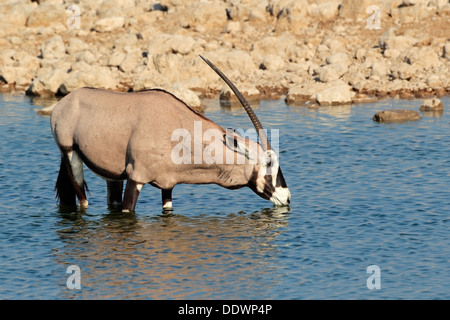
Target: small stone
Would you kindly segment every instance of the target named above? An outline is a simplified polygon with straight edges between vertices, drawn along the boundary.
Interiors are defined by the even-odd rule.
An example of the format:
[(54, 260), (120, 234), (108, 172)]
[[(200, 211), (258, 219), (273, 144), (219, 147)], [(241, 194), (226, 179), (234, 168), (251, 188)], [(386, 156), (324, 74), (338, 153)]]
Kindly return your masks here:
[(412, 110), (384, 110), (386, 111), (381, 111), (376, 113), (373, 117), (373, 121), (380, 122), (385, 122), (406, 121), (416, 121), (421, 119), (419, 112)]
[(437, 111), (443, 111), (444, 109), (444, 107), (441, 100), (439, 99), (428, 99), (424, 101), (420, 108), (420, 111), (424, 112)]

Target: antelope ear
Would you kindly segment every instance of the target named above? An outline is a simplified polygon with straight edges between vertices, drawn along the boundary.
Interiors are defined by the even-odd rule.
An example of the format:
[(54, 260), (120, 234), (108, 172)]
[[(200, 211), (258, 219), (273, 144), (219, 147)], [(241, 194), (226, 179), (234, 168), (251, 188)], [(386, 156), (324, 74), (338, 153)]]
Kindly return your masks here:
[(254, 160), (254, 156), (252, 151), (239, 139), (233, 134), (228, 132), (227, 131), (224, 135), (224, 141), (227, 147), (235, 152), (245, 155), (245, 157), (251, 160)]

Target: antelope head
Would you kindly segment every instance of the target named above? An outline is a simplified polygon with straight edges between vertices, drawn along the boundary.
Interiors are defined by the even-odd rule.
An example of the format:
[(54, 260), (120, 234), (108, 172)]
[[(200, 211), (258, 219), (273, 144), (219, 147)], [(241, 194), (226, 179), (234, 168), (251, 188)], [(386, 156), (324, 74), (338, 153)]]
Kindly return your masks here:
[(256, 165), (253, 166), (248, 183), (248, 186), (257, 194), (263, 198), (271, 201), (276, 205), (288, 205), (290, 202), (291, 194), (288, 188), (282, 173), (277, 155), (270, 145), (269, 140), (259, 120), (250, 105), (244, 97), (231, 81), (212, 63), (204, 57), (200, 56), (225, 82), (229, 86), (236, 96), (249, 116), (259, 137), (260, 143), (253, 142), (249, 144), (242, 138), (236, 135), (226, 134), (225, 139), (228, 147), (242, 152), (246, 154), (248, 158), (256, 158)]

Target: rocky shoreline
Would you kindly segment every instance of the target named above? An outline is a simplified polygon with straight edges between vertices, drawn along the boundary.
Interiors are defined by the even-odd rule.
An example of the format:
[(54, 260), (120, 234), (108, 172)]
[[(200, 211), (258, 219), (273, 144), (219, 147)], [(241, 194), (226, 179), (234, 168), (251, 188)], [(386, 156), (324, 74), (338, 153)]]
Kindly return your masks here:
[(64, 95), (80, 87), (87, 86), (120, 91), (135, 91), (152, 88), (163, 88), (177, 95), (189, 105), (195, 107), (201, 105), (200, 98), (219, 95), (224, 100), (235, 99), (229, 90), (198, 56), (203, 55), (216, 64), (237, 86), (249, 100), (271, 99), (286, 96), (286, 103), (293, 104), (335, 105), (369, 101), (383, 97), (418, 98), (442, 97), (450, 94), (450, 0), (208, 0), (164, 0), (160, 1), (126, 0), (97, 2), (92, 0), (71, 2), (63, 0), (17, 1), (0, 0), (0, 92), (16, 92), (36, 96)]

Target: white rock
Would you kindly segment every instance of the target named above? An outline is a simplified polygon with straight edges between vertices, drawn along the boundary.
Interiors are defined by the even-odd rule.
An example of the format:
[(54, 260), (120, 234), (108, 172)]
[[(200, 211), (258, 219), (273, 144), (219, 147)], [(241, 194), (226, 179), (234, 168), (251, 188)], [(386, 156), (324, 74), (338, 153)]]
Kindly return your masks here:
[(60, 35), (56, 35), (42, 43), (40, 50), (41, 50), (41, 55), (43, 59), (60, 59), (64, 57), (66, 53), (66, 51), (64, 43)]
[(335, 84), (319, 92), (315, 96), (315, 100), (321, 105), (334, 105), (347, 104), (351, 103), (354, 96), (354, 92), (352, 91), (350, 86), (341, 81), (337, 81)]
[(109, 18), (104, 18), (97, 21), (94, 25), (94, 29), (98, 32), (110, 32), (116, 29), (121, 28), (124, 26), (125, 20), (123, 17), (107, 17)]
[(322, 67), (316, 71), (319, 77), (320, 81), (325, 83), (337, 80), (338, 78), (339, 80), (339, 76), (336, 70), (333, 65), (327, 65), (323, 67)]
[(383, 61), (378, 61), (373, 64), (372, 66), (370, 75), (373, 76), (377, 76), (382, 77), (388, 74), (390, 71), (385, 62), (382, 60)]
[(313, 4), (309, 9), (309, 15), (314, 18), (319, 20), (320, 21), (327, 21), (336, 18), (338, 14), (339, 8), (338, 10), (340, 3), (341, 5), (341, 1), (329, 1), (327, 2), (318, 4), (318, 5)]
[(276, 72), (277, 71), (281, 72), (284, 68), (285, 67), (285, 63), (283, 59), (280, 56), (272, 54), (270, 54), (265, 56), (262, 62), (262, 66), (267, 70)]
[(393, 74), (395, 78), (405, 80), (410, 80), (416, 73), (416, 68), (407, 63), (401, 62), (400, 64), (395, 66), (391, 69)]
[(76, 61), (83, 61), (87, 63), (88, 64), (93, 64), (97, 62), (97, 58), (96, 57), (91, 51), (87, 50), (80, 52), (76, 55)]
[(420, 108), (420, 111), (424, 112), (435, 111), (443, 111), (444, 109), (444, 107), (441, 100), (436, 98), (437, 99), (428, 99), (424, 101)]
[(393, 29), (390, 29), (384, 33), (381, 37), (379, 42), (380, 46), (383, 50), (391, 50), (393, 49), (397, 50), (402, 51), (412, 48), (419, 41), (415, 38), (410, 36), (395, 36)]
[(49, 95), (53, 95), (58, 92), (60, 85), (68, 78), (68, 74), (66, 69), (59, 68), (54, 70), (39, 77), (33, 80), (30, 86), (29, 91), (34, 95), (45, 96)]
[(124, 52), (120, 51), (115, 51), (110, 57), (108, 61), (108, 66), (110, 66), (119, 67), (124, 59), (125, 59), (126, 54)]
[(440, 66), (440, 63), (438, 55), (431, 48), (427, 47), (415, 48), (415, 47), (408, 50), (405, 54), (404, 61), (419, 68), (427, 69), (431, 69), (432, 67), (436, 67)]
[(427, 78), (426, 83), (429, 87), (433, 88), (442, 87), (443, 85), (443, 84), (442, 80), (441, 80), (439, 75), (434, 74), (432, 75), (431, 75)]
[(84, 63), (79, 63), (77, 69), (68, 74), (67, 78), (62, 84), (59, 89), (61, 93), (65, 94), (69, 93), (78, 88), (87, 86), (92, 87), (108, 89), (112, 90), (116, 89), (119, 84), (119, 80), (118, 76), (111, 71), (108, 67), (92, 66), (88, 65)]
[(194, 108), (198, 108), (202, 106), (202, 104), (198, 96), (191, 90), (185, 87), (178, 83), (175, 83), (174, 85), (168, 88), (165, 88), (165, 90), (171, 93), (179, 99), (186, 103), (189, 107)]
[(130, 73), (142, 62), (142, 58), (138, 50), (134, 52), (131, 52), (126, 54), (125, 58), (123, 60), (120, 64), (120, 70), (126, 73)]
[(339, 52), (326, 57), (326, 62), (329, 64), (337, 64), (342, 66), (346, 68), (351, 64), (351, 60), (346, 53), (340, 52)]
[(82, 51), (88, 50), (89, 49), (89, 45), (85, 43), (85, 42), (78, 38), (71, 38), (66, 49), (67, 51), (67, 53), (72, 54)]

